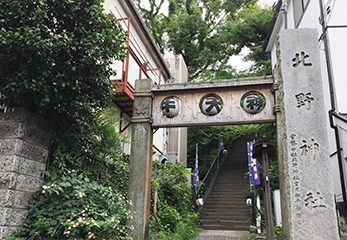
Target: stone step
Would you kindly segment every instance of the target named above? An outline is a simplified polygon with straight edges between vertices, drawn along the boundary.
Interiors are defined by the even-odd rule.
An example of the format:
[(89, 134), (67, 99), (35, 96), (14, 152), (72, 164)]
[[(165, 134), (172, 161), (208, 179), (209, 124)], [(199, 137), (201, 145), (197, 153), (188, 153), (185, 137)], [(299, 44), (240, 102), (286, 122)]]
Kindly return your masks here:
[(213, 211), (207, 209), (199, 215), (202, 217), (200, 218), (205, 217), (218, 217), (231, 216), (235, 216), (237, 217), (238, 215), (242, 216), (242, 214), (249, 215), (250, 215), (250, 210), (248, 209), (226, 209), (223, 211), (217, 209)]
[(200, 222), (204, 225), (222, 225), (226, 226), (245, 225), (249, 225), (248, 220), (248, 218), (241, 218), (239, 219), (230, 220), (228, 219), (217, 219), (201, 220)]
[(247, 191), (247, 187), (245, 190), (245, 183), (240, 182), (239, 184), (226, 184), (228, 183), (219, 184), (218, 187), (212, 188), (212, 191), (217, 192), (224, 192), (225, 190), (230, 191), (234, 190), (235, 191), (243, 192)]
[(248, 230), (244, 231), (240, 231), (224, 230), (206, 230), (206, 231), (199, 233), (200, 234), (192, 239), (193, 240), (227, 240), (248, 240), (250, 235), (249, 231)]
[(236, 206), (243, 208), (243, 206), (246, 206), (246, 198), (233, 199), (225, 198), (223, 199), (217, 199), (213, 200), (210, 199), (205, 202), (205, 206), (215, 206), (220, 205), (225, 207)]
[(212, 202), (220, 200), (224, 200), (223, 201), (227, 200), (231, 201), (232, 200), (236, 201), (241, 202), (249, 197), (249, 194), (239, 193), (211, 193), (209, 198), (205, 201), (207, 202), (212, 201)]
[(221, 204), (206, 203), (208, 204), (204, 205), (205, 211), (209, 210), (207, 209), (219, 210), (219, 209), (226, 210), (230, 209), (232, 210), (236, 209), (245, 210), (249, 210), (250, 208), (245, 203), (243, 204), (238, 203), (234, 202), (231, 203)]
[(202, 219), (202, 217), (213, 217), (230, 216), (236, 216), (250, 215), (250, 211), (247, 209), (226, 209), (222, 210), (218, 209), (213, 209), (215, 210), (206, 210), (200, 214)]
[[(250, 217), (245, 215), (237, 216), (227, 215), (229, 216), (219, 216), (221, 217), (213, 216), (207, 216), (203, 217), (202, 215), (200, 222), (203, 224), (204, 224), (209, 221), (213, 222), (218, 221), (216, 222), (224, 221), (228, 221), (232, 222), (239, 221), (248, 222), (246, 221), (251, 221), (251, 219)], [(204, 218), (206, 219), (203, 219)]]
[(201, 227), (205, 230), (234, 230), (243, 231), (241, 230), (245, 231), (249, 230), (249, 224), (245, 225), (226, 226), (224, 225), (218, 224), (216, 225), (202, 225)]
[(251, 217), (251, 211), (245, 202), (249, 195), (247, 189), (249, 186), (249, 178), (244, 174), (248, 172), (246, 139), (237, 139), (229, 149), (229, 152), (225, 161), (221, 166), (220, 173), (211, 189), (209, 196), (205, 201), (204, 207), (202, 208), (199, 216), (202, 228), (208, 230), (243, 230), (248, 231), (250, 223), (248, 222)]

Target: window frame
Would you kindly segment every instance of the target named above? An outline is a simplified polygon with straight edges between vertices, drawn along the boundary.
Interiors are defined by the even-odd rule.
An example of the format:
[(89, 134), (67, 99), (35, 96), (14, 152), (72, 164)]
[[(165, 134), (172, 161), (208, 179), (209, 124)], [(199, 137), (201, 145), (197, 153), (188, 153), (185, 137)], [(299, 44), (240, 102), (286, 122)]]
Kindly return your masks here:
[[(293, 6), (294, 24), (295, 28), (298, 28), (304, 15), (311, 0), (293, 0)], [(298, 12), (299, 11), (301, 12)]]

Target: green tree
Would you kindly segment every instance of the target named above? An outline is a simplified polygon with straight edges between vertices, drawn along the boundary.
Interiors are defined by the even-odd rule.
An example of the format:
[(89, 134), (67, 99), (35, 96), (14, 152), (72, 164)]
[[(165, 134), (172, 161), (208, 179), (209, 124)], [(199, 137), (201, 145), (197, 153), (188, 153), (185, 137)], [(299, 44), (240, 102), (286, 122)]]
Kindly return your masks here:
[(262, 8), (255, 4), (248, 6), (241, 11), (236, 14), (236, 18), (234, 20), (230, 19), (223, 27), (224, 31), (228, 34), (228, 37), (235, 50), (238, 55), (244, 47), (249, 48), (250, 52), (246, 57), (245, 55), (245, 60), (254, 62), (250, 72), (254, 72), (258, 75), (270, 75), (272, 71), (271, 66), (271, 62), (270, 53), (263, 50), (263, 46), (265, 42), (272, 17), (273, 13), (272, 9), (270, 7)]
[(113, 96), (112, 87), (108, 77), (114, 72), (110, 67), (113, 58), (123, 59), (125, 55), (124, 46), (126, 39), (126, 34), (114, 20), (109, 20), (103, 9), (101, 0), (84, 1), (80, 0), (42, 0), (38, 1), (28, 0), (2, 0), (0, 4), (0, 20), (1, 24), (0, 35), (0, 91), (2, 95), (0, 103), (10, 107), (24, 107), (48, 119), (51, 123), (51, 140), (55, 147), (59, 146), (63, 153), (75, 151), (76, 155), (90, 151), (90, 146), (98, 142), (94, 134), (101, 132), (97, 129), (102, 123), (99, 119), (100, 111), (108, 106)]
[(117, 121), (108, 107), (113, 97), (113, 87), (108, 77), (114, 73), (111, 67), (112, 59), (123, 59), (125, 55), (126, 34), (115, 20), (109, 20), (107, 15), (103, 12), (102, 0), (39, 0), (5, 0), (0, 2), (0, 89), (1, 95), (0, 104), (4, 104), (8, 107), (24, 107), (46, 118), (50, 123), (51, 157), (53, 161), (45, 173), (45, 182), (41, 189), (34, 194), (34, 198), (29, 205), (30, 213), (23, 227), (15, 234), (7, 239), (60, 239), (64, 238), (79, 239), (100, 238), (123, 239), (128, 238), (133, 227), (125, 224), (126, 218), (130, 216), (126, 197), (129, 166), (120, 146), (120, 142), (125, 140), (121, 134), (114, 131)]
[(164, 24), (167, 20), (166, 16), (162, 13), (161, 12), (163, 5), (164, 4), (166, 0), (160, 0), (157, 4), (157, 0), (149, 0), (149, 9), (142, 7), (141, 2), (142, 4), (141, 0), (134, 0), (135, 3), (137, 7), (141, 13), (146, 25), (155, 41), (161, 52), (164, 53), (165, 47), (165, 42), (163, 36), (163, 35), (165, 31), (165, 24)]
[(250, 54), (244, 59), (255, 61), (255, 63), (249, 71), (240, 74), (241, 76), (248, 75), (262, 75), (271, 73), (270, 62), (270, 55), (262, 50), (268, 28), (271, 21), (272, 13), (272, 9), (268, 8), (262, 8), (256, 4), (256, 0), (223, 1), (219, 0), (169, 0), (168, 16), (165, 16), (159, 11), (163, 4), (162, 0), (156, 5), (156, 1), (152, 0), (150, 9), (141, 8), (141, 0), (137, 0), (137, 4), (147, 25), (155, 37), (155, 41), (162, 49), (165, 48), (172, 51), (177, 54), (182, 54), (188, 67), (190, 80), (198, 79), (203, 80), (219, 79), (237, 77), (236, 70), (227, 64), (231, 56), (239, 54), (244, 47), (250, 48)]
[(124, 46), (126, 34), (116, 22), (108, 19), (99, 0), (84, 1), (78, 0), (55, 0), (47, 1), (17, 0), (13, 1), (5, 0), (0, 2), (0, 20), (1, 24), (0, 35), (0, 74), (1, 78), (0, 89), (2, 96), (0, 103), (12, 107), (25, 107), (41, 115), (50, 120), (54, 134), (52, 139), (58, 140), (66, 146), (75, 147), (82, 149), (86, 142), (81, 140), (81, 133), (88, 129), (98, 117), (95, 113), (108, 106), (113, 95), (109, 78), (113, 71), (110, 67), (111, 59), (116, 58), (122, 59), (125, 55)]

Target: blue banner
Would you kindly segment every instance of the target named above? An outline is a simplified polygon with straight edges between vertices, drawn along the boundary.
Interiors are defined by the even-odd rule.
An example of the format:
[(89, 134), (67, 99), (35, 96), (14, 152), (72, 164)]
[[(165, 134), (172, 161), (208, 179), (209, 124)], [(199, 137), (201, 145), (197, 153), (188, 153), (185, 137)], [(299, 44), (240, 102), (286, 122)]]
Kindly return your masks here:
[(194, 173), (193, 186), (194, 186), (198, 187), (199, 185), (198, 167), (198, 144), (196, 144), (196, 158), (195, 162)]
[(250, 178), (251, 184), (252, 186), (256, 185), (260, 185), (260, 176), (258, 167), (257, 158), (253, 158), (252, 155), (254, 142), (250, 142), (252, 143), (248, 143), (248, 156), (249, 164)]
[(219, 140), (219, 146), (218, 150), (224, 150), (225, 146), (224, 148), (224, 144), (223, 140)]

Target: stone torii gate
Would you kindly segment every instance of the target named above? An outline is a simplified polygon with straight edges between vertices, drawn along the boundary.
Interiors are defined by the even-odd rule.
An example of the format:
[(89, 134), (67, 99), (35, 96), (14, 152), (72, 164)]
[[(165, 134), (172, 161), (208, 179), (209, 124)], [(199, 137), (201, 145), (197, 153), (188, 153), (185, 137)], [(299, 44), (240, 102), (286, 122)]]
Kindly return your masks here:
[(278, 62), (274, 77), (264, 77), (224, 80), (192, 83), (173, 84), (153, 86), (150, 79), (137, 80), (135, 85), (133, 117), (131, 121), (133, 134), (131, 150), (128, 198), (132, 200), (133, 206), (131, 210), (136, 212), (136, 217), (127, 223), (135, 227), (133, 235), (134, 240), (148, 240), (150, 201), (150, 191), (152, 160), (153, 128), (172, 127), (243, 124), (276, 122), (278, 135), (278, 154), (281, 195), (283, 230), (285, 239), (338, 239), (338, 232), (331, 173), (329, 162), (329, 149), (327, 133), (326, 115), (324, 106), (322, 82), (320, 74), (320, 64), (316, 30), (295, 30), (285, 30), (280, 33), (277, 42), (277, 56)]

